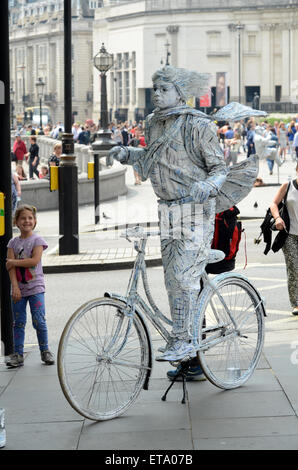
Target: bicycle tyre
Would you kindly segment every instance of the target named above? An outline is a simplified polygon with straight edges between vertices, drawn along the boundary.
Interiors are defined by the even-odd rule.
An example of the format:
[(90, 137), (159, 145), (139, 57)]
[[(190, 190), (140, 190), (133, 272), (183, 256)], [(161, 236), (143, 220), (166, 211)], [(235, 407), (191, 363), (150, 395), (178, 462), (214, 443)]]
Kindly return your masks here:
[(59, 379), (62, 390), (69, 403), (78, 413), (87, 418), (96, 421), (112, 419), (124, 413), (135, 401), (143, 387), (150, 365), (150, 348), (146, 328), (136, 311), (133, 319), (126, 343), (121, 349), (127, 330), (129, 319), (124, 313), (125, 303), (111, 298), (100, 298), (88, 302), (81, 306), (70, 318), (66, 324), (60, 339), (57, 358)]
[(199, 319), (198, 338), (199, 344), (206, 345), (207, 341), (219, 342), (212, 347), (199, 351), (199, 357), (202, 369), (208, 380), (216, 386), (223, 389), (233, 389), (241, 386), (251, 377), (258, 363), (262, 351), (264, 340), (264, 309), (261, 298), (249, 281), (242, 277), (231, 273), (226, 273), (217, 280), (213, 279), (217, 288), (229, 308), (236, 325), (233, 324), (216, 294), (210, 287), (206, 289), (206, 294), (202, 297), (201, 314)]

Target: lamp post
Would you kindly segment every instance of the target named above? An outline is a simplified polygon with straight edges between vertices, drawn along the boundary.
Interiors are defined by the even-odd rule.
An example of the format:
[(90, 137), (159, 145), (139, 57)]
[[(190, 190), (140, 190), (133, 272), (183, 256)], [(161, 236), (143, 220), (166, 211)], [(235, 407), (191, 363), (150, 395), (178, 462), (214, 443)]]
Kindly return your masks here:
[(12, 86), (10, 89), (10, 96), (11, 116), (11, 128), (13, 131), (14, 125), (14, 100), (15, 92)]
[(94, 193), (95, 215), (95, 224), (99, 224), (100, 220), (99, 197), (99, 158), (106, 157), (109, 150), (117, 144), (111, 139), (111, 132), (108, 128), (108, 116), (107, 97), (106, 74), (113, 65), (113, 56), (107, 52), (107, 51), (103, 43), (101, 48), (94, 58), (94, 67), (100, 72), (101, 82), (101, 111), (100, 119), (101, 127), (97, 133), (96, 132), (95, 140), (92, 145), (92, 148), (94, 156)]
[(37, 91), (37, 95), (39, 99), (40, 115), (40, 131), (42, 128), (42, 101), (44, 92), (45, 82), (43, 82), (42, 78), (39, 77), (38, 81), (36, 84)]
[(72, 15), (71, 0), (64, 0), (64, 123), (65, 131), (62, 136), (62, 153), (58, 170), (59, 174), (59, 255), (79, 254), (79, 225), (78, 202), (78, 169), (76, 163), (76, 157), (74, 153), (74, 143), (72, 131), (72, 89), (71, 85), (72, 73), (72, 60), (71, 56), (72, 34)]
[(235, 25), (235, 26), (238, 36), (238, 89), (239, 99), (238, 97), (239, 103), (241, 103), (241, 30), (245, 29), (244, 28), (244, 25), (239, 22)]
[(169, 60), (169, 58), (171, 54), (170, 50), (169, 52), (170, 43), (167, 41), (166, 45), (165, 43), (166, 51), (166, 66), (170, 65)]
[(1, 206), (0, 216), (5, 225), (0, 233), (0, 257), (1, 261), (0, 266), (0, 356), (5, 355), (9, 355), (13, 353), (13, 318), (11, 304), (11, 285), (9, 275), (4, 262), (7, 256), (7, 247), (8, 241), (12, 238), (11, 195), (11, 164), (10, 153), (11, 149), (10, 134), (10, 119), (7, 119), (10, 112), (10, 81), (9, 72), (10, 68), (9, 63), (9, 13), (8, 2), (6, 1), (1, 3), (0, 30), (0, 38), (2, 54), (2, 62), (0, 70), (0, 112), (1, 146), (0, 173), (0, 191), (4, 197), (4, 208)]

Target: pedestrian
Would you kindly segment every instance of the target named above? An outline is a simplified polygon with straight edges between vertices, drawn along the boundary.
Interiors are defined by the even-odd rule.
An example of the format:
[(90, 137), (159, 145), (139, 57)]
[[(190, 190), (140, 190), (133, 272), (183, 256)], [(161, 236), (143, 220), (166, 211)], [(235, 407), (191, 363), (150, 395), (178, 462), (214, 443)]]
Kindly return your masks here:
[(39, 162), (39, 147), (36, 142), (37, 140), (35, 136), (31, 136), (30, 140), (31, 146), (30, 145), (29, 152), (25, 155), (29, 160), (28, 159), (29, 167), (29, 178), (34, 181), (34, 177), (33, 174), (35, 174), (39, 179), (39, 173), (37, 169)]
[(20, 133), (17, 133), (15, 139), (15, 141), (13, 147), (13, 152), (16, 156), (17, 160), (16, 165), (22, 166), (25, 154), (27, 154), (27, 149), (25, 144), (21, 137)]
[[(139, 127), (135, 127), (134, 132), (134, 136), (130, 141), (129, 146), (141, 148), (145, 147), (145, 140), (140, 128)], [(141, 181), (142, 182), (140, 174), (134, 169), (135, 186), (136, 185), (141, 185)], [(142, 140), (140, 139), (143, 138)]]
[(246, 144), (247, 148), (247, 158), (251, 155), (256, 153), (254, 141), (255, 131), (256, 124), (253, 122), (252, 121), (248, 128), (247, 135), (247, 140)]
[(54, 146), (53, 153), (48, 160), (48, 166), (59, 166), (60, 162), (60, 158), (62, 153), (62, 144), (59, 142), (57, 142)]
[(298, 161), (298, 121), (295, 125), (296, 132), (294, 136), (293, 143), (293, 148), (295, 152), (296, 156), (296, 161)]
[(18, 203), (21, 199), (21, 186), (18, 178), (16, 174), (14, 172), (11, 176), (12, 190), (12, 216), (14, 216)]
[(277, 133), (278, 140), (279, 146), (279, 156), (282, 161), (285, 161), (286, 157), (286, 152), (288, 144), (288, 141), (287, 130), (285, 126), (285, 123), (281, 121), (278, 126)]
[[(271, 142), (269, 146), (268, 144), (268, 149), (277, 149), (278, 145), (278, 138), (275, 133), (275, 128), (269, 125), (268, 124), (266, 131), (265, 136), (270, 136), (270, 140)], [(268, 156), (266, 159), (269, 170), (269, 174), (271, 175), (273, 174), (274, 162), (275, 164), (274, 155), (276, 154), (268, 152)]]
[(295, 122), (293, 119), (289, 124), (287, 130), (287, 134), (289, 146), (289, 152), (291, 156), (293, 161), (297, 160), (296, 159), (296, 155), (294, 147), (293, 149), (293, 144), (294, 136), (296, 132), (295, 126)]
[(285, 259), (287, 273), (288, 291), (293, 315), (298, 315), (298, 162), (296, 168), (296, 178), (288, 183), (283, 184), (278, 191), (270, 207), (271, 213), (275, 220), (275, 225), (278, 231), (287, 230), (286, 223), (280, 216), (278, 206), (287, 193), (286, 204), (289, 217), (289, 223), (288, 234), (282, 247)]
[(26, 175), (24, 170), (23, 167), (18, 165), (16, 168), (16, 172), (15, 173), (19, 181), (22, 181), (27, 180), (27, 175)]
[(42, 362), (48, 365), (54, 364), (54, 358), (48, 347), (48, 334), (45, 316), (45, 283), (41, 260), (43, 252), (47, 247), (47, 245), (43, 238), (33, 232), (37, 222), (36, 215), (36, 209), (28, 205), (23, 205), (17, 208), (14, 218), (14, 222), (20, 231), (20, 236), (11, 239), (8, 244), (6, 267), (9, 273), (12, 287), (12, 306), (14, 321), (13, 329), (14, 335), (14, 352), (6, 363), (8, 367), (19, 367), (24, 365), (24, 345), (26, 318), (26, 311), (27, 303), (29, 302), (31, 313), (33, 326), (36, 331)]
[(123, 126), (121, 132), (123, 141), (123, 145), (126, 146), (129, 144), (129, 135), (128, 126), (128, 122), (126, 121)]
[(117, 125), (117, 126), (113, 133), (112, 138), (116, 143), (118, 145), (123, 145), (123, 138), (121, 130), (121, 126), (119, 125)]
[(84, 126), (81, 126), (81, 129), (78, 135), (77, 139), (77, 143), (81, 145), (87, 145), (88, 143), (88, 137)]
[(43, 165), (40, 170), (39, 175), (39, 179), (41, 179), (48, 178), (49, 172), (48, 167)]

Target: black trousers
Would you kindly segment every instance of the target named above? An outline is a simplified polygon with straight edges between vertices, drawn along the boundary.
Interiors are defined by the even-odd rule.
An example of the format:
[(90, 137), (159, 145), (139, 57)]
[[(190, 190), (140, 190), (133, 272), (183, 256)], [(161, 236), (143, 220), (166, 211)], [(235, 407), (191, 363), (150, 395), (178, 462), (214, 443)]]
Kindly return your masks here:
[(29, 178), (33, 178), (33, 174), (35, 174), (39, 179), (39, 173), (37, 169), (39, 162), (39, 158), (38, 158), (36, 163), (33, 167), (33, 163), (34, 159), (29, 158)]

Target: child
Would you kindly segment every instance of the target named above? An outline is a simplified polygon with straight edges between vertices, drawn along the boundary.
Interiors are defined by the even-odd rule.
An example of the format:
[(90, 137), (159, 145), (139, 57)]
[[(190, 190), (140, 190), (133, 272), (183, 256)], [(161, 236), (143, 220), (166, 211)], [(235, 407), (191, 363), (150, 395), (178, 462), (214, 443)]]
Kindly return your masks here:
[(47, 166), (43, 166), (42, 165), (41, 170), (39, 173), (39, 179), (48, 178), (48, 170)]
[(32, 232), (37, 224), (36, 213), (36, 209), (28, 205), (23, 205), (17, 208), (14, 218), (14, 222), (21, 232), (19, 237), (15, 237), (9, 241), (7, 254), (6, 269), (8, 270), (12, 286), (12, 305), (14, 320), (14, 352), (6, 366), (13, 367), (23, 366), (24, 362), (23, 355), (25, 331), (26, 319), (26, 308), (29, 301), (33, 326), (36, 330), (41, 355), (41, 359), (45, 364), (50, 365), (54, 364), (54, 359), (53, 355), (48, 348), (48, 338), (47, 327), (45, 317), (45, 304), (44, 300), (45, 286), (44, 278), (41, 261), (43, 250), (47, 248), (46, 242), (39, 236)]

